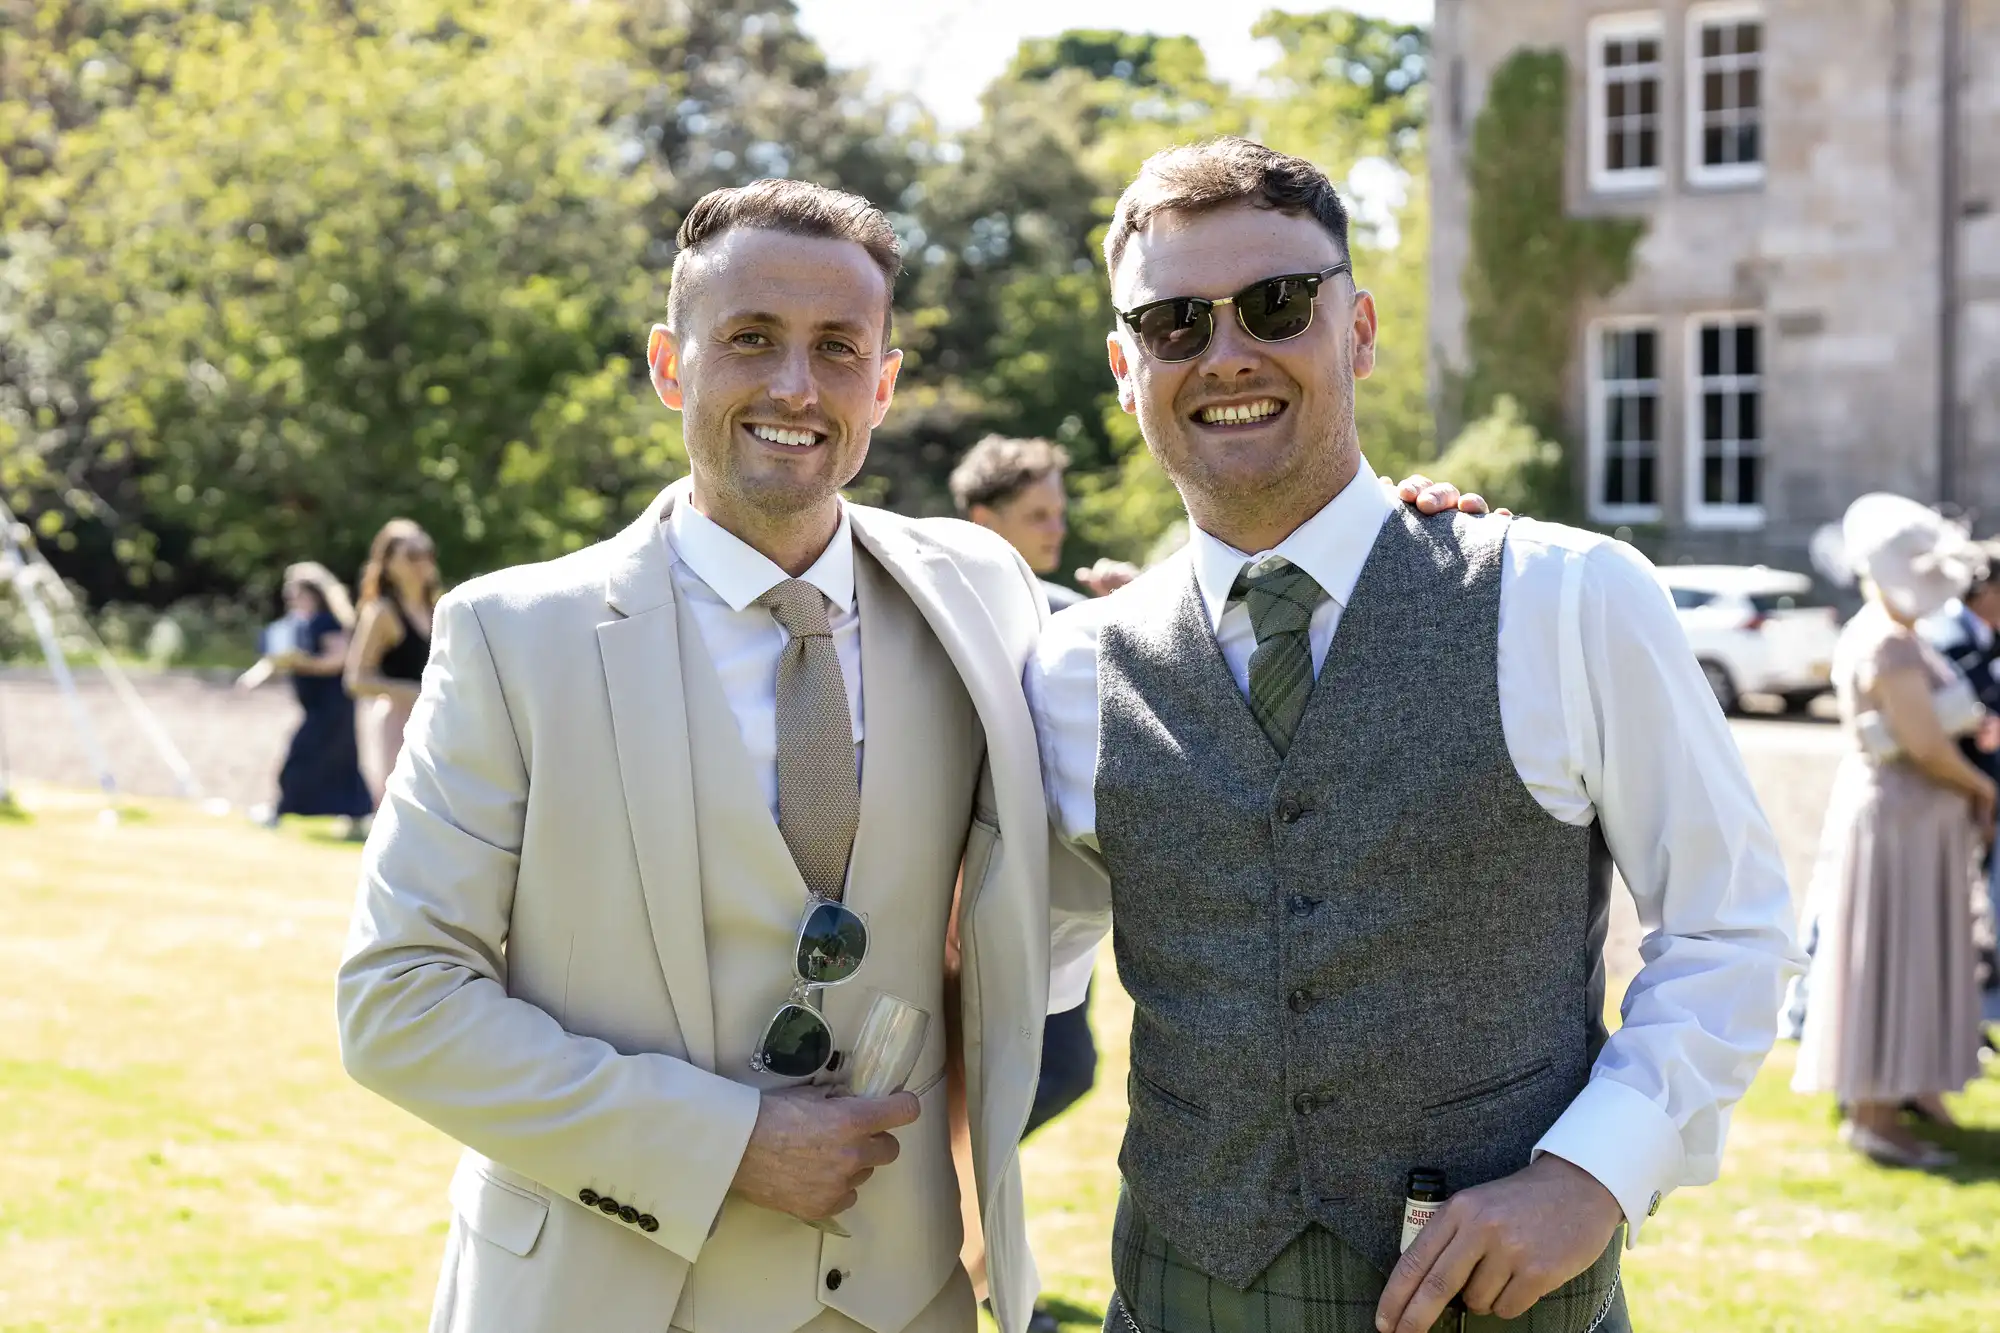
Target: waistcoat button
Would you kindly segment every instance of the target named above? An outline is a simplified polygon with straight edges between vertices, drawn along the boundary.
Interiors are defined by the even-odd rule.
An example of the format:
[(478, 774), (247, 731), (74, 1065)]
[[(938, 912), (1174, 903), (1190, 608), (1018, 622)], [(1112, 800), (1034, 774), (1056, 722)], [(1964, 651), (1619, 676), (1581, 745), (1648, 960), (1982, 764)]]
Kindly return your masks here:
[(1294, 1097), (1292, 1104), (1294, 1111), (1301, 1116), (1310, 1114), (1316, 1106), (1316, 1099), (1313, 1094), (1306, 1092), (1301, 1092)]
[(1295, 823), (1304, 813), (1304, 808), (1297, 800), (1290, 798), (1282, 799), (1277, 808), (1278, 819), (1285, 824)]
[(1289, 910), (1294, 917), (1303, 917), (1310, 916), (1319, 904), (1319, 900), (1313, 899), (1302, 894), (1294, 893), (1288, 900)]
[(1304, 1013), (1312, 1006), (1313, 998), (1310, 992), (1304, 989), (1296, 989), (1288, 996), (1288, 1004), (1291, 1010), (1296, 1013)]
[(842, 1284), (843, 1276), (840, 1270), (831, 1270), (826, 1274), (825, 1281), (826, 1288), (831, 1291), (837, 1291)]

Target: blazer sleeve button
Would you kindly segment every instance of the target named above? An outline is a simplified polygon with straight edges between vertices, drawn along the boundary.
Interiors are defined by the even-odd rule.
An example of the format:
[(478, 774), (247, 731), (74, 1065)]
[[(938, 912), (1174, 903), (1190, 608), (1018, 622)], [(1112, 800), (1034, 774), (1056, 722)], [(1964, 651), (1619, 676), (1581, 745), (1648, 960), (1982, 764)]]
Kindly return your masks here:
[(650, 1214), (642, 1214), (638, 1219), (637, 1225), (642, 1232), (650, 1234), (658, 1231), (659, 1224), (656, 1218)]
[(843, 1278), (841, 1270), (831, 1270), (826, 1274), (825, 1281), (826, 1288), (830, 1291), (837, 1291), (842, 1284)]
[(606, 1215), (615, 1217), (619, 1215), (620, 1205), (615, 1199), (608, 1196), (600, 1196), (597, 1206), (600, 1211)]
[(581, 1203), (588, 1207), (594, 1207), (598, 1204), (600, 1197), (597, 1192), (589, 1188), (583, 1188), (578, 1196)]
[(629, 1225), (636, 1225), (640, 1216), (636, 1208), (626, 1204), (618, 1210), (618, 1216), (621, 1221)]

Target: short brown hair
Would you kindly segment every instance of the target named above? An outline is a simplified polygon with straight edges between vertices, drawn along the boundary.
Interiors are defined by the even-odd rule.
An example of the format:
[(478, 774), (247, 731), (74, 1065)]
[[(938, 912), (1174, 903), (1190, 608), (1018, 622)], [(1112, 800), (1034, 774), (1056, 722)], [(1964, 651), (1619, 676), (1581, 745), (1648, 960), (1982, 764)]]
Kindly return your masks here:
[(1006, 502), (1022, 491), (1052, 475), (1060, 476), (1070, 463), (1065, 449), (1043, 438), (1010, 438), (990, 434), (972, 447), (951, 473), (948, 485), (959, 514), (967, 514), (974, 505), (995, 506)]
[(679, 228), (668, 305), (668, 325), (679, 329), (681, 281), (686, 257), (698, 253), (730, 231), (740, 227), (759, 228), (803, 237), (847, 241), (860, 245), (883, 274), (888, 292), (883, 327), (885, 344), (890, 336), (894, 289), (903, 264), (900, 243), (885, 213), (863, 197), (806, 182), (786, 179), (762, 179), (743, 186), (713, 190), (698, 200), (685, 216)]
[(1348, 257), (1348, 214), (1327, 174), (1308, 160), (1283, 154), (1248, 139), (1228, 135), (1199, 143), (1168, 148), (1148, 158), (1118, 200), (1104, 243), (1108, 270), (1114, 273), (1132, 236), (1162, 213), (1198, 213), (1242, 202), (1295, 215), (1309, 214), (1333, 236), (1344, 259)]

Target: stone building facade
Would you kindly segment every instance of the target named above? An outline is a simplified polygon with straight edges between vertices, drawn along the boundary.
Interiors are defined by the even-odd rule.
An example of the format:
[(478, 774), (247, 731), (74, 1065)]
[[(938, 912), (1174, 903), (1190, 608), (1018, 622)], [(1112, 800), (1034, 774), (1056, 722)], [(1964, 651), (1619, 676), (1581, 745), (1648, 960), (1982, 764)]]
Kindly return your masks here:
[(1570, 437), (1591, 524), (1626, 529), (1659, 560), (1773, 564), (1803, 569), (1809, 536), (1862, 492), (1883, 488), (1966, 511), (1980, 533), (2000, 532), (2000, 0), (1437, 0), (1434, 39), (1432, 358), (1439, 371), (1466, 365), (1462, 282), (1468, 257), (1466, 157), (1493, 72), (1519, 48), (1562, 49), (1570, 64), (1567, 193), (1574, 215), (1643, 217), (1647, 227), (1628, 283), (1583, 311), (1569, 358)]

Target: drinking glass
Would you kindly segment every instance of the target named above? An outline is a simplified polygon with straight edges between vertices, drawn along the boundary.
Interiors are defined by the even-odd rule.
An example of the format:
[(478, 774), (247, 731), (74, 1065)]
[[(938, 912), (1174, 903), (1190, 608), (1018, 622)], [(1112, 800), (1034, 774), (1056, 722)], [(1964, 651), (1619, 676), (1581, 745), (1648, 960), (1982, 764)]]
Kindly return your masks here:
[[(847, 1060), (849, 1095), (876, 1098), (887, 1096), (904, 1089), (923, 1048), (929, 1021), (928, 1012), (886, 991), (875, 993), (855, 1045)], [(829, 1235), (848, 1239), (850, 1234), (837, 1219), (822, 1219), (807, 1223)]]
[(878, 991), (872, 1001), (848, 1063), (848, 1087), (851, 1095), (873, 1098), (884, 1097), (903, 1090), (923, 1049), (930, 1016), (926, 1011), (894, 995)]

